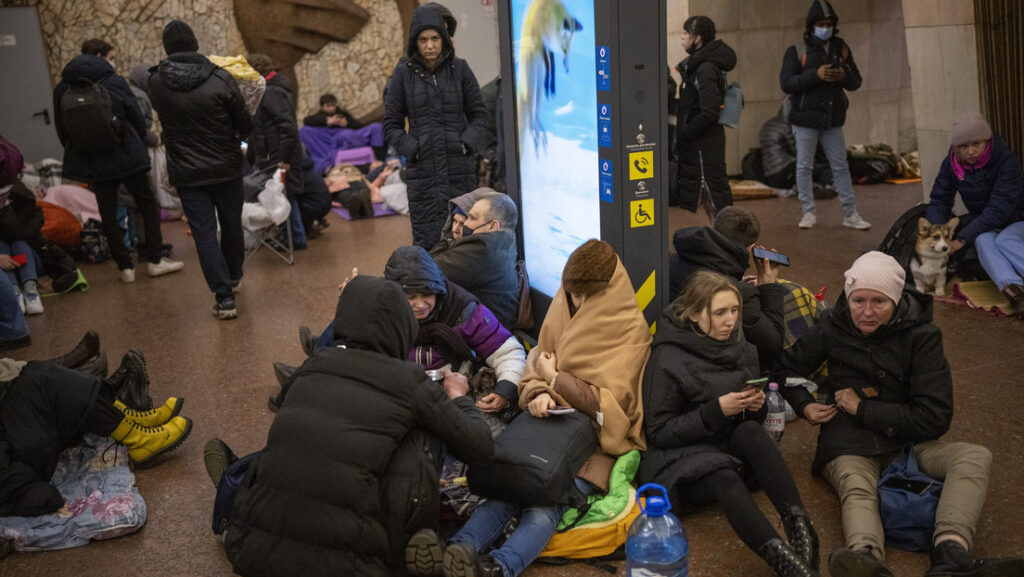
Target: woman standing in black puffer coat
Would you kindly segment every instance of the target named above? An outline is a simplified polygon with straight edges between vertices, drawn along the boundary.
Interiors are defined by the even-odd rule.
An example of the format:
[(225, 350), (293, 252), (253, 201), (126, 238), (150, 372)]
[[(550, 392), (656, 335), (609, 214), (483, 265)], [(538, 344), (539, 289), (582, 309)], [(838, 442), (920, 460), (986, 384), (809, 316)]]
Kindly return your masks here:
[(684, 23), (681, 41), (689, 56), (676, 66), (684, 82), (680, 91), (676, 133), (678, 160), (678, 173), (679, 201), (682, 208), (696, 212), (699, 202), (702, 169), (710, 191), (713, 208), (712, 213), (733, 204), (726, 168), (724, 127), (718, 122), (725, 95), (725, 73), (735, 68), (737, 61), (735, 51), (721, 40), (715, 39), (716, 28), (712, 20), (704, 16), (692, 16)]
[[(434, 2), (417, 8), (412, 18), (406, 55), (399, 61), (385, 90), (385, 116), (383, 124), (387, 143), (407, 159), (406, 181), (408, 188), (409, 208), (413, 231), (413, 243), (428, 250), (437, 244), (448, 214), (448, 200), (477, 188), (476, 173), (472, 155), (484, 145), (487, 121), (486, 108), (481, 97), (478, 82), (465, 60), (456, 57), (442, 8)], [(408, 133), (404, 126), (408, 119)]]

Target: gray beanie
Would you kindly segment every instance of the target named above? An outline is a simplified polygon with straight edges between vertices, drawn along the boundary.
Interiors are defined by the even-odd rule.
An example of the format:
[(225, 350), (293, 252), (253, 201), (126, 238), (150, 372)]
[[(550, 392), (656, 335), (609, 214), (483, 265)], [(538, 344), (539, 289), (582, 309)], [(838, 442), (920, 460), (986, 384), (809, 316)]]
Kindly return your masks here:
[(954, 123), (951, 138), (951, 145), (955, 147), (966, 143), (991, 140), (993, 132), (990, 126), (982, 115), (976, 112), (968, 111), (962, 114)]

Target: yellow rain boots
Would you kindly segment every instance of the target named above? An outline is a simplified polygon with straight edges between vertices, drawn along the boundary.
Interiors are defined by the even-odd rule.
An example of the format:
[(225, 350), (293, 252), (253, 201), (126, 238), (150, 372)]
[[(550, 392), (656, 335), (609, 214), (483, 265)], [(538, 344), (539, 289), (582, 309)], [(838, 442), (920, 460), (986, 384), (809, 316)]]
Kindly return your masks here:
[(163, 425), (151, 427), (143, 426), (126, 416), (110, 436), (112, 438), (123, 443), (127, 448), (129, 456), (134, 463), (137, 469), (147, 468), (155, 463), (156, 457), (163, 453), (173, 450), (186, 439), (192, 429), (192, 421), (183, 417), (175, 416)]
[(114, 406), (125, 415), (125, 417), (144, 427), (157, 427), (166, 423), (174, 417), (178, 416), (184, 404), (184, 399), (180, 398), (170, 397), (163, 406), (147, 411), (138, 411), (130, 408), (120, 401), (114, 400)]

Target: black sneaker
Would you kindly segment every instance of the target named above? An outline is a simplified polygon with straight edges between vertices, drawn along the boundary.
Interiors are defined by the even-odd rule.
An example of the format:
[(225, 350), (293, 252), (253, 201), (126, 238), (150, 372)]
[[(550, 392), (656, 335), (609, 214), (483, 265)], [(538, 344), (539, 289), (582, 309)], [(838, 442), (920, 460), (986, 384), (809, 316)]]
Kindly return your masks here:
[(27, 335), (20, 338), (3, 340), (5, 339), (0, 339), (0, 351), (13, 350), (31, 345), (31, 335)]
[(873, 555), (868, 551), (857, 551), (847, 548), (842, 548), (834, 551), (830, 554), (828, 562), (829, 571), (832, 577), (893, 577), (892, 573)]
[(238, 315), (235, 303), (235, 299), (232, 297), (228, 297), (221, 301), (219, 301), (212, 307), (212, 314), (222, 320), (228, 320), (237, 318)]
[(1024, 574), (1024, 559), (1009, 558), (1005, 559), (976, 559), (960, 544), (951, 540), (947, 540), (936, 545), (931, 552), (931, 568), (926, 572), (925, 577), (1018, 577)]
[(140, 351), (132, 349), (125, 354), (119, 367), (106, 381), (112, 387), (115, 397), (131, 409), (139, 411), (147, 411), (153, 409), (153, 401), (148, 391), (149, 379), (144, 357)]
[(204, 445), (203, 457), (205, 468), (214, 486), (218, 487), (221, 479), (228, 466), (237, 460), (236, 456), (223, 440), (216, 438), (212, 438)]
[(1024, 314), (1024, 286), (1017, 284), (1010, 284), (1003, 289), (1003, 292), (1009, 300), (1012, 311), (1011, 314), (1020, 315)]
[(444, 550), (435, 530), (424, 528), (416, 532), (410, 539), (405, 550), (405, 562), (406, 568), (411, 575), (426, 577), (443, 575), (442, 571), (444, 554)]

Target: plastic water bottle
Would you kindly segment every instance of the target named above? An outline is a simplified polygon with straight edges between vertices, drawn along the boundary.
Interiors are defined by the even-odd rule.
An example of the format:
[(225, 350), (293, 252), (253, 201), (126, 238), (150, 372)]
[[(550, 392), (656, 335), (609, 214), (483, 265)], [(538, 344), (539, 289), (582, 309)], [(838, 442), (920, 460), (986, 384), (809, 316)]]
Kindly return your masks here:
[(777, 383), (773, 382), (769, 386), (769, 390), (766, 398), (767, 412), (763, 425), (765, 430), (779, 448), (781, 449), (781, 442), (785, 427), (786, 417), (786, 402), (779, 391), (779, 387)]
[(678, 519), (669, 512), (671, 508), (666, 489), (658, 484), (650, 483), (642, 486), (637, 490), (637, 499), (647, 490), (659, 491), (660, 495), (655, 494), (648, 497), (641, 506), (641, 515), (636, 518), (629, 529), (626, 544), (626, 577), (688, 577), (688, 543), (684, 529)]

